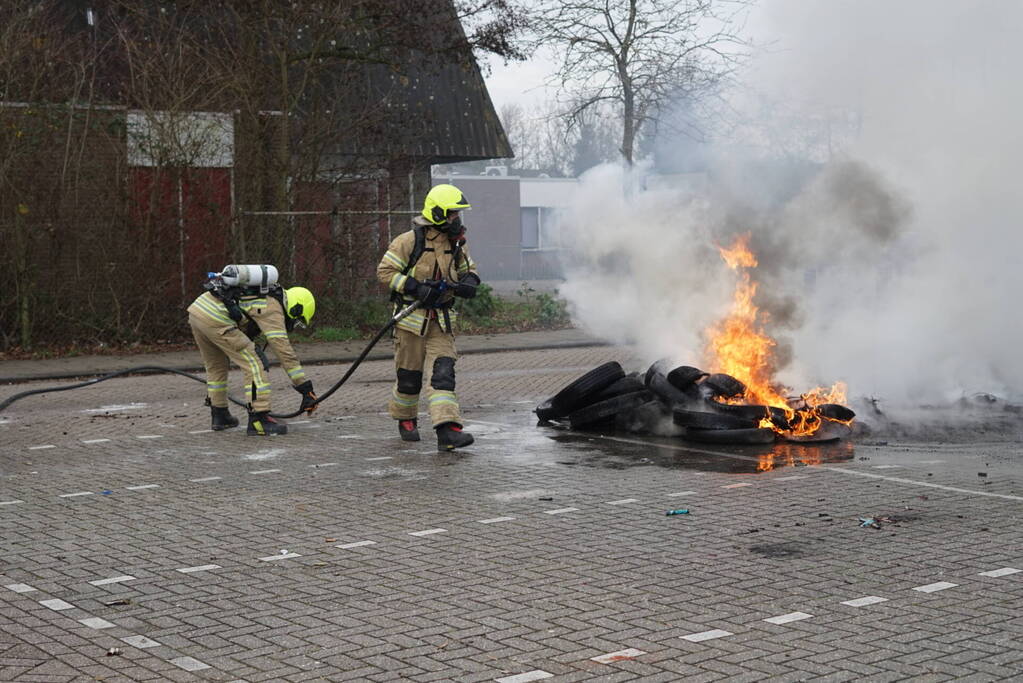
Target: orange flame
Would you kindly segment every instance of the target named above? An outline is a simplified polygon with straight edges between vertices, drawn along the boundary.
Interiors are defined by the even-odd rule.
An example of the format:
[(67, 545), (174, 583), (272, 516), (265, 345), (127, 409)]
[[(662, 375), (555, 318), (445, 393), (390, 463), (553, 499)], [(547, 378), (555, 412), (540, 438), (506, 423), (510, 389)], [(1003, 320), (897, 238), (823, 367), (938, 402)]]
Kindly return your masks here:
[(752, 279), (751, 270), (757, 267), (758, 261), (749, 247), (750, 233), (737, 237), (730, 247), (718, 247), (723, 259), (739, 276), (730, 310), (727, 316), (706, 330), (708, 342), (705, 352), (708, 366), (719, 372), (728, 374), (742, 381), (748, 387), (745, 396), (732, 402), (761, 404), (783, 409), (790, 423), (788, 429), (778, 428), (766, 414), (760, 422), (760, 426), (791, 435), (805, 435), (814, 433), (827, 418), (817, 415), (811, 408), (824, 403), (844, 403), (846, 399), (846, 385), (840, 382), (829, 388), (817, 387), (793, 399), (790, 390), (774, 381), (773, 376), (776, 369), (775, 340), (764, 331), (769, 319), (768, 314), (759, 310), (754, 302), (758, 284)]

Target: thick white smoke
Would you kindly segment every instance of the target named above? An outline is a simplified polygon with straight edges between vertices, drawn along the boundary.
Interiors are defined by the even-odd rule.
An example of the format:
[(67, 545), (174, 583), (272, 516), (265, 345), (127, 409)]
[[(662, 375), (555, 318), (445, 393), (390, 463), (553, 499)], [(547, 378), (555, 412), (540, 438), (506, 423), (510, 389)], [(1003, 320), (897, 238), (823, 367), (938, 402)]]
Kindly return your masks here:
[[(816, 168), (782, 190), (769, 168), (758, 176), (731, 151), (717, 155), (707, 190), (695, 194), (676, 187), (654, 189), (610, 166), (587, 173), (564, 233), (572, 247), (564, 292), (579, 323), (609, 340), (635, 343), (647, 359), (666, 355), (685, 363), (701, 363), (702, 331), (727, 311), (734, 280), (714, 249), (736, 233), (750, 231), (761, 265), (754, 277), (762, 282), (759, 303), (771, 314), (784, 366), (779, 377), (796, 390), (844, 379), (854, 396), (876, 396), (895, 406), (947, 401), (982, 390), (1018, 400), (1023, 392), (1023, 362), (1018, 351), (1023, 322), (1016, 300), (1023, 289), (1023, 271), (1017, 263), (1023, 247), (1023, 199), (1017, 166), (1023, 155), (1023, 93), (1018, 74), (1023, 58), (1023, 4), (1006, 2), (936, 3), (923, 1), (840, 0), (824, 3), (773, 0), (759, 8), (751, 23), (757, 40), (773, 47), (756, 58), (748, 80), (768, 100), (831, 116), (842, 111), (848, 140), (836, 141)], [(761, 141), (800, 137), (776, 119), (759, 121)]]

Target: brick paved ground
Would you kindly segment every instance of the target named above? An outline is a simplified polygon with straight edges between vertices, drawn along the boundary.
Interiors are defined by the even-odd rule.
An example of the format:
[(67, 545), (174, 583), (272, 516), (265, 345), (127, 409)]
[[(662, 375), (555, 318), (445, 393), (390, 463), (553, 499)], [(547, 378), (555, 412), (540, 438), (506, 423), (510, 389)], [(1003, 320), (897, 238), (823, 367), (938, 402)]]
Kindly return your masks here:
[[(676, 439), (584, 434), (535, 427), (529, 408), (578, 374), (607, 359), (627, 359), (623, 350), (604, 347), (467, 356), (459, 361), (459, 389), (477, 445), (466, 453), (436, 454), (433, 441), (402, 445), (381, 410), (390, 386), (390, 364), (373, 361), (311, 421), (295, 423), (287, 437), (263, 440), (245, 437), (242, 430), (209, 434), (201, 386), (176, 377), (127, 378), (75, 391), (25, 399), (0, 416), (0, 680), (36, 681), (507, 680), (828, 680), (999, 680), (1023, 677), (1023, 530), (1023, 487), (1017, 439), (980, 443), (849, 442), (823, 447), (780, 445), (753, 450), (695, 446)], [(326, 387), (345, 367), (312, 367), (317, 386)], [(880, 531), (859, 527), (858, 516), (894, 516)], [(280, 409), (298, 402), (275, 371)], [(689, 508), (689, 515), (664, 516), (672, 508)], [(0, 399), (28, 386), (0, 388)]]

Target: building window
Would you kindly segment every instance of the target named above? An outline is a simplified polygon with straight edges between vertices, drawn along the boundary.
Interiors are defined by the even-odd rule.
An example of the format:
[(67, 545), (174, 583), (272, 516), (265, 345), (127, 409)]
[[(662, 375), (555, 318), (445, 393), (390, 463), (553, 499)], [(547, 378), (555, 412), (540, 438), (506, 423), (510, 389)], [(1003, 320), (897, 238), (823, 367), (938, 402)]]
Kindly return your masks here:
[(540, 207), (523, 207), (520, 209), (521, 223), (521, 249), (536, 249), (540, 248)]
[(550, 207), (520, 207), (521, 231), (521, 249), (528, 250), (553, 249), (560, 246), (560, 236), (557, 210)]

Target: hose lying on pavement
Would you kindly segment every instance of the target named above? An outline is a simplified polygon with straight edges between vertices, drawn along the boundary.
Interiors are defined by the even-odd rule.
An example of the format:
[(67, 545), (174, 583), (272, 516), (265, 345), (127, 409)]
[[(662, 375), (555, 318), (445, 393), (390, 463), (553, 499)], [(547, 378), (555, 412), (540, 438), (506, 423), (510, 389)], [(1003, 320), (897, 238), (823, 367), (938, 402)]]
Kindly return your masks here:
[[(18, 400), (33, 395), (70, 390), (89, 386), (124, 375), (142, 373), (171, 373), (205, 384), (206, 380), (196, 375), (183, 371), (167, 367), (146, 365), (133, 367), (103, 375), (77, 384), (22, 392), (9, 397), (0, 403), (0, 412)], [(346, 382), (376, 344), (395, 324), (413, 312), (420, 302), (415, 302), (402, 309), (391, 318), (386, 325), (379, 330), (342, 377), (329, 389), (318, 397), (310, 407), (319, 405), (333, 394)], [(286, 414), (269, 413), (274, 418), (290, 419), (301, 415), (303, 408)], [(230, 401), (238, 406), (247, 407), (246, 403), (229, 396)]]

